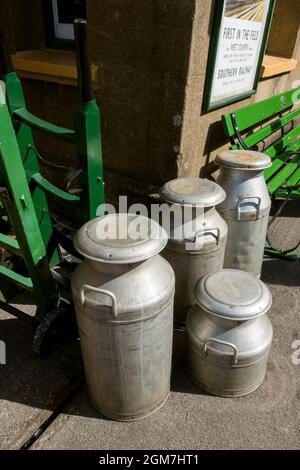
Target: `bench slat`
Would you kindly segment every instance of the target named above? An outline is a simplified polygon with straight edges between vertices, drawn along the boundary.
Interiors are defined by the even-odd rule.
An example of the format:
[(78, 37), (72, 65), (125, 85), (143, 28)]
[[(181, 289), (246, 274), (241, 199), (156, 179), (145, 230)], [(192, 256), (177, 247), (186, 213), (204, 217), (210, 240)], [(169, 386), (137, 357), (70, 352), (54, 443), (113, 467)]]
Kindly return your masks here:
[(290, 197), (293, 199), (300, 199), (300, 191), (299, 190), (291, 192)]
[(262, 128), (249, 136), (245, 137), (244, 141), (247, 147), (251, 148), (258, 144), (258, 143), (262, 141), (291, 122), (299, 116), (300, 116), (300, 107), (294, 111), (284, 116)]
[(300, 135), (298, 139), (298, 140), (291, 145), (287, 147), (286, 151), (290, 152), (290, 153), (294, 152), (298, 152), (300, 148)]
[[(239, 109), (234, 112), (240, 132), (242, 132), (252, 127), (256, 126), (261, 122), (271, 118), (279, 113), (289, 109), (294, 105), (295, 98), (299, 97), (299, 93), (300, 87), (297, 89), (292, 89), (267, 99)], [(228, 137), (234, 137), (235, 133), (231, 119), (230, 113), (225, 114), (223, 119)]]
[[(299, 184), (300, 184), (300, 167), (298, 167), (298, 169), (289, 177), (285, 183), (286, 186), (293, 186)], [(283, 189), (278, 191), (277, 191), (276, 195), (278, 195), (280, 197), (287, 197), (288, 195), (288, 191)], [(293, 198), (300, 198), (300, 190), (295, 190), (290, 193), (290, 196)]]
[(293, 185), (299, 184), (300, 180), (300, 167), (298, 167), (298, 168), (289, 178), (286, 182), (285, 185), (288, 186), (295, 186)]
[(284, 159), (277, 158), (272, 161), (272, 166), (269, 168), (265, 170), (264, 175), (266, 182), (269, 182), (273, 175), (277, 173), (279, 170), (284, 164)]
[(272, 144), (264, 150), (264, 153), (271, 157), (272, 158), (278, 155), (280, 155), (281, 152), (285, 151), (286, 148), (293, 143), (294, 143), (296, 146), (297, 142), (292, 142), (297, 139), (300, 139), (300, 125), (298, 125), (284, 136), (279, 139)]
[(276, 192), (276, 196), (279, 197), (285, 198), (289, 195), (289, 198), (292, 199), (300, 199), (300, 190), (297, 190), (290, 192), (290, 194), (288, 194), (288, 191), (284, 190), (278, 190), (280, 191)]
[(270, 194), (274, 194), (282, 185), (286, 185), (287, 183), (288, 178), (291, 177), (297, 168), (300, 161), (300, 156), (294, 158), (292, 162), (285, 164), (282, 168), (267, 184)]

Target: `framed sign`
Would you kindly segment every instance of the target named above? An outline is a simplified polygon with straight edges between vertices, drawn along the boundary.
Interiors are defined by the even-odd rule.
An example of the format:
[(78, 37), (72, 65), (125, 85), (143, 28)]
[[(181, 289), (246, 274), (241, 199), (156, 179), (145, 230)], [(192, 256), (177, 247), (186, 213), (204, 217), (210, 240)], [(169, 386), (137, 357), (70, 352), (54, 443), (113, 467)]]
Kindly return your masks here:
[(216, 10), (214, 19), (205, 88), (204, 107), (206, 111), (213, 110), (253, 95), (257, 89), (262, 61), (264, 55), (272, 17), (276, 0), (215, 0)]

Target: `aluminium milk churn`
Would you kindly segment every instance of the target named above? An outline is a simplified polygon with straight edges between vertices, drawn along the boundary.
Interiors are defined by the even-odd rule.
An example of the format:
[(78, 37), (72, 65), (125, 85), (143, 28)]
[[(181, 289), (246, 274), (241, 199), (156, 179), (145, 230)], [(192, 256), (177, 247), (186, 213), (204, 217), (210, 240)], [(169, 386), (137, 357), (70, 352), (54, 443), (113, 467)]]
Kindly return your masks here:
[(86, 258), (75, 271), (72, 278), (72, 291), (79, 330), (84, 367), (88, 391), (92, 404), (106, 416), (116, 420), (125, 421), (143, 418), (151, 414), (161, 407), (169, 396), (173, 331), (173, 303), (175, 282), (173, 270), (166, 260), (159, 255), (167, 242), (167, 234), (157, 223), (145, 217), (132, 214), (111, 214), (91, 221), (83, 226), (76, 235), (74, 243), (77, 251)]
[(267, 314), (272, 302), (271, 294), (267, 286), (256, 277), (249, 273), (237, 270), (222, 270), (205, 276), (199, 283), (196, 288), (197, 303), (189, 312), (186, 325), (187, 337), (187, 356), (189, 372), (193, 381), (201, 388), (215, 395), (231, 397), (245, 395), (255, 390), (263, 381), (266, 370), (269, 351), (271, 346), (273, 333), (272, 326)]
[(199, 279), (210, 272), (219, 270), (223, 268), (227, 231), (227, 224), (217, 212), (215, 206), (221, 203), (226, 197), (224, 190), (217, 184), (206, 179), (194, 178), (184, 178), (173, 180), (165, 184), (160, 191), (161, 198), (173, 208), (180, 208), (177, 224), (174, 218), (170, 228), (170, 235), (168, 244), (162, 254), (169, 262), (175, 271), (176, 284), (174, 308), (174, 318), (176, 323), (185, 323), (187, 311), (195, 303), (194, 288)]
[(217, 156), (216, 162), (220, 167), (220, 174), (217, 182), (225, 190), (227, 197), (218, 207), (218, 211), (228, 224), (228, 237), (225, 255), (224, 267), (243, 270), (251, 273), (258, 277), (261, 273), (271, 202), (263, 174), (264, 170), (271, 166), (271, 160), (266, 154), (250, 151), (237, 151), (225, 151)]

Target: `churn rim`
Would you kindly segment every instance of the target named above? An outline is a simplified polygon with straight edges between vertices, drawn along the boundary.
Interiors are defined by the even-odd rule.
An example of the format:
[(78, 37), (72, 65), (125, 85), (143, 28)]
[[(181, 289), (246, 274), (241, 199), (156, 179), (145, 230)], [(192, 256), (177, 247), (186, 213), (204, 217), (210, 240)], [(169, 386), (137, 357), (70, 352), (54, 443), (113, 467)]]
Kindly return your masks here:
[(259, 279), (250, 273), (243, 271), (232, 269), (225, 269), (214, 272), (208, 274), (198, 281), (195, 290), (196, 302), (201, 308), (211, 314), (225, 319), (245, 321), (256, 318), (266, 313), (270, 308), (272, 304), (272, 296), (268, 287)]
[[(143, 261), (161, 252), (168, 242), (168, 237), (166, 232), (157, 222), (142, 215), (120, 213), (106, 215), (92, 220), (85, 224), (76, 234), (74, 238), (74, 245), (78, 253), (89, 260), (106, 263), (115, 264), (128, 264)], [(142, 238), (135, 240), (131, 238), (110, 238), (104, 239), (99, 236), (103, 231), (105, 222), (109, 228), (109, 223), (117, 219), (123, 219), (125, 224), (127, 219), (127, 227), (129, 226), (128, 221), (134, 221), (144, 223), (149, 227), (150, 235), (144, 239)]]
[(182, 206), (203, 207), (213, 207), (223, 202), (226, 197), (225, 191), (216, 183), (207, 179), (194, 177), (196, 178), (179, 178), (169, 181), (162, 186), (159, 193), (163, 200), (170, 204), (178, 204)]
[(238, 169), (259, 170), (263, 170), (271, 167), (272, 163), (271, 158), (267, 155), (261, 152), (248, 150), (227, 150), (218, 154), (215, 161), (219, 166), (227, 168)]

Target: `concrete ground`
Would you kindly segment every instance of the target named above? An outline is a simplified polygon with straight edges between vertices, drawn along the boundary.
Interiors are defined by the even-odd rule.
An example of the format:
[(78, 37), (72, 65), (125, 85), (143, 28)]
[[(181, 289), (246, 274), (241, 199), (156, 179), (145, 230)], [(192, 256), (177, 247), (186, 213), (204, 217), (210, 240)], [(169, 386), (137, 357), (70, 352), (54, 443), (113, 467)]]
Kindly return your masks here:
[[(265, 380), (259, 389), (246, 397), (231, 399), (215, 397), (201, 391), (187, 378), (183, 360), (174, 360), (172, 382), (170, 398), (162, 409), (147, 419), (138, 422), (120, 423), (106, 419), (95, 411), (90, 404), (84, 387), (63, 411), (54, 420), (30, 448), (35, 449), (262, 449), (300, 449), (300, 366), (292, 362), (292, 345), (295, 340), (300, 340), (300, 259), (292, 263), (281, 260), (268, 259), (264, 263), (262, 279), (268, 284), (272, 292), (274, 301), (270, 316), (274, 330), (274, 339)], [(67, 344), (45, 361), (35, 357), (31, 350), (33, 330), (31, 326), (0, 311), (0, 339), (7, 343), (7, 366), (0, 365), (0, 449), (18, 449), (49, 416), (65, 392), (71, 379), (79, 370), (79, 346), (76, 342)], [(300, 219), (293, 217), (284, 217), (273, 226), (272, 235), (278, 244), (292, 243), (300, 238)]]

